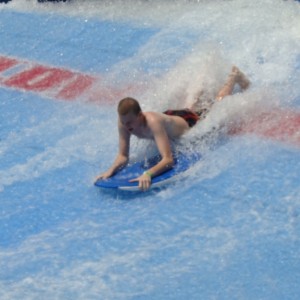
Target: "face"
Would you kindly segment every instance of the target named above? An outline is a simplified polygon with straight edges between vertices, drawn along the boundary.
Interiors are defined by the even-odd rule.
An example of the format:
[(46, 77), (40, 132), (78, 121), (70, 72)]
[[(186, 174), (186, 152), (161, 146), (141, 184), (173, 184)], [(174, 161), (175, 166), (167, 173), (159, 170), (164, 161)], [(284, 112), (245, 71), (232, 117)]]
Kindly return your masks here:
[(121, 124), (130, 132), (132, 132), (136, 131), (137, 128), (140, 127), (140, 119), (141, 114), (137, 115), (136, 115), (132, 112), (129, 113), (125, 115), (121, 115), (119, 116)]

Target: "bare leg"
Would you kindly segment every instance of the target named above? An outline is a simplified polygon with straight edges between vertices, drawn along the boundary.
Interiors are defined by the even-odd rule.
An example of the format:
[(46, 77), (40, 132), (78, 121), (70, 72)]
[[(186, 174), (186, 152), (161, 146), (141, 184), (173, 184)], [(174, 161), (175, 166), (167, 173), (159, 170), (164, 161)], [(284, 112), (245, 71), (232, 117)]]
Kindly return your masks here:
[[(233, 66), (231, 72), (228, 76), (227, 81), (219, 91), (216, 97), (215, 101), (221, 101), (225, 97), (232, 94), (234, 89), (235, 84), (238, 84), (243, 91), (247, 89), (250, 85), (250, 81), (245, 74), (240, 71), (236, 66)], [(204, 91), (199, 91), (196, 95), (194, 104), (189, 108), (200, 116), (200, 118), (204, 118), (210, 110), (212, 106), (215, 102), (213, 99), (207, 100), (207, 98), (205, 102), (205, 95)]]
[(224, 97), (232, 94), (234, 87), (236, 83), (240, 86), (242, 90), (246, 90), (249, 87), (250, 83), (249, 79), (245, 76), (245, 74), (240, 71), (236, 66), (233, 66), (232, 69), (231, 73), (230, 73), (226, 82), (220, 90), (217, 95), (216, 100), (219, 101), (223, 99)]

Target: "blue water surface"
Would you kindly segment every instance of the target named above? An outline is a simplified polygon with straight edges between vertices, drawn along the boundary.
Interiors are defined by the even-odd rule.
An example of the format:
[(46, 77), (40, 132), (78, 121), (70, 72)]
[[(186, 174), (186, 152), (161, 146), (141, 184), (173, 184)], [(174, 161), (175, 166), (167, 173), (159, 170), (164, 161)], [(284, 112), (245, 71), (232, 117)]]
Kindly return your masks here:
[[(163, 189), (134, 193), (98, 189), (93, 184), (94, 176), (109, 167), (115, 156), (118, 147), (115, 104), (101, 105), (82, 101), (68, 102), (48, 99), (36, 94), (1, 87), (0, 94), (0, 299), (253, 299), (298, 299), (300, 295), (299, 283), (300, 279), (300, 191), (299, 186), (300, 152), (298, 146), (254, 135), (229, 136), (216, 147), (205, 148), (202, 160), (185, 176)], [(143, 47), (153, 38), (160, 36), (162, 28), (139, 27), (130, 23), (77, 18), (52, 14), (25, 13), (3, 10), (0, 16), (0, 54), (88, 72), (102, 73), (139, 55)], [(184, 28), (176, 33), (170, 33), (154, 54), (157, 58), (175, 47), (176, 37), (181, 38), (177, 50), (169, 59), (155, 61), (144, 59), (137, 64), (146, 73), (159, 68), (161, 75), (187, 54), (186, 45), (192, 45), (208, 36), (198, 28), (188, 33)], [(296, 112), (300, 93), (294, 82), (299, 71), (298, 52), (289, 84), (294, 87), (293, 108)], [(132, 149), (135, 154), (146, 144), (134, 140)]]

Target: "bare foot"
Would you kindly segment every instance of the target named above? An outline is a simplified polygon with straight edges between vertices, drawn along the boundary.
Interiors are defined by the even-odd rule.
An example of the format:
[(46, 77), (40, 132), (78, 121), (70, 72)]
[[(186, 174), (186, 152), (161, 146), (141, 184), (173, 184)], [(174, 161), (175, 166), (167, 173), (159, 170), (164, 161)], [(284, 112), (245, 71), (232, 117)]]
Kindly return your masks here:
[(235, 66), (233, 66), (230, 74), (229, 74), (226, 82), (220, 90), (217, 95), (216, 98), (217, 101), (220, 101), (225, 97), (232, 94), (233, 89), (235, 85), (238, 81), (237, 79), (239, 76), (239, 69)]
[(250, 81), (243, 72), (242, 72), (235, 66), (233, 66), (232, 70), (232, 74), (233, 74), (237, 83), (238, 83), (242, 90), (246, 90), (249, 86), (250, 85)]

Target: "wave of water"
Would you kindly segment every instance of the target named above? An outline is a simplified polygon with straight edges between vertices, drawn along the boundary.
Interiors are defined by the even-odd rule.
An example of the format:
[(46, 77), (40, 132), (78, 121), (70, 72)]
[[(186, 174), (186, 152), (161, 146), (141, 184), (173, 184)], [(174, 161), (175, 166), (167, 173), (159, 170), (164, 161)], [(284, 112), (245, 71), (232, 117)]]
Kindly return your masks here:
[[(116, 114), (114, 105), (88, 105), (83, 101), (62, 104), (30, 95), (6, 90), (1, 97), (2, 117), (11, 121), (5, 123), (8, 128), (1, 128), (1, 164), (0, 173), (1, 203), (0, 294), (2, 299), (154, 299), (297, 299), (299, 295), (299, 224), (300, 201), (299, 178), (299, 148), (273, 140), (252, 135), (232, 137), (212, 148), (210, 140), (198, 145), (205, 156), (182, 180), (165, 189), (137, 195), (99, 191), (92, 186), (93, 176), (108, 167), (113, 159), (117, 145), (116, 128)], [(106, 75), (113, 85), (132, 82), (143, 87), (133, 95), (139, 98), (145, 109), (162, 110), (169, 107), (178, 107), (191, 101), (194, 91), (204, 86), (212, 95), (223, 82), (232, 64), (238, 65), (252, 80), (251, 88), (243, 94), (238, 94), (215, 106), (208, 118), (183, 139), (188, 145), (194, 139), (216, 127), (253, 116), (260, 110), (269, 110), (276, 106), (297, 110), (299, 106), (300, 6), (296, 1), (128, 1), (72, 1), (68, 3), (43, 3), (14, 0), (1, 9), (37, 13), (47, 16), (60, 14), (68, 18), (125, 22), (142, 27), (156, 28), (157, 32), (136, 53), (109, 69)], [(140, 155), (150, 144), (134, 140), (132, 149), (134, 157)], [(74, 56), (74, 69), (80, 69)]]

